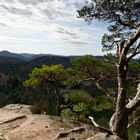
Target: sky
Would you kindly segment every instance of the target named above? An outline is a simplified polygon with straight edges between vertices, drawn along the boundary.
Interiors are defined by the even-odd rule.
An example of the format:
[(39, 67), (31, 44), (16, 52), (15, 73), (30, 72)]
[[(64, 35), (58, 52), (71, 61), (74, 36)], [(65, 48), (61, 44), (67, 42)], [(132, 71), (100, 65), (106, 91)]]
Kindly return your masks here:
[(32, 53), (37, 54), (41, 53), (46, 54), (69, 55), (83, 55), (87, 54), (98, 55), (102, 55), (101, 39), (103, 35), (106, 31), (106, 25), (103, 23), (97, 21), (93, 21), (90, 25), (82, 19), (77, 18), (77, 13), (76, 11), (84, 6), (87, 0), (0, 0), (0, 51), (6, 50), (17, 53)]

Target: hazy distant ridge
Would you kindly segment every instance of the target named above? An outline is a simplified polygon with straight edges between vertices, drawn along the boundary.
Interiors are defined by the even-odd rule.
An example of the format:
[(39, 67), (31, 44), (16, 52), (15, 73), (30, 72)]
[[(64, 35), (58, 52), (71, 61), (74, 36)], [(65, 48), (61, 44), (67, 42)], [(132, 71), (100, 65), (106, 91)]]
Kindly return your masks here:
[(49, 59), (52, 59), (54, 57), (66, 58), (70, 58), (73, 56), (63, 56), (59, 55), (45, 54), (33, 54), (23, 53), (17, 54), (19, 53), (14, 53), (7, 51), (3, 50), (5, 51), (0, 51), (0, 57), (4, 57), (8, 58), (12, 59), (11, 58), (24, 60), (25, 61), (31, 61), (38, 58), (42, 57), (44, 59), (43, 57), (49, 57)]

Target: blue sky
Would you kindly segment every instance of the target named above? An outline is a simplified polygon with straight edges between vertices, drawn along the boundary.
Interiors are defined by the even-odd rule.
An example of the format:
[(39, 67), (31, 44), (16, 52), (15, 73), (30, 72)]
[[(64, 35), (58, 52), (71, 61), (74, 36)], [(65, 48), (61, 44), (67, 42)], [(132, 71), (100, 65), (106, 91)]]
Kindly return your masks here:
[(106, 26), (100, 22), (94, 21), (89, 25), (82, 19), (77, 18), (76, 10), (81, 8), (85, 4), (86, 0), (0, 0), (0, 51), (5, 50), (18, 53), (37, 53), (35, 54), (43, 53), (47, 54), (70, 55), (82, 55), (87, 54), (100, 55), (102, 54), (101, 45), (101, 40), (102, 36), (106, 31)]

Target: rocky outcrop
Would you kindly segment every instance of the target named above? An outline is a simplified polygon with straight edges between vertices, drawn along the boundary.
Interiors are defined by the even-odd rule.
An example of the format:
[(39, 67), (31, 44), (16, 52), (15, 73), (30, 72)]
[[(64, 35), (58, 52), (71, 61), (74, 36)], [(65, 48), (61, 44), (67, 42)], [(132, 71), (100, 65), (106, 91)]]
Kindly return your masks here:
[(0, 140), (56, 140), (54, 139), (63, 140), (104, 140), (108, 139), (111, 140), (115, 140), (111, 135), (110, 139), (106, 134), (102, 133), (98, 133), (96, 132), (94, 127), (78, 122), (59, 117), (46, 115), (35, 115), (31, 114), (30, 110), (30, 106), (26, 105), (12, 104), (0, 109)]

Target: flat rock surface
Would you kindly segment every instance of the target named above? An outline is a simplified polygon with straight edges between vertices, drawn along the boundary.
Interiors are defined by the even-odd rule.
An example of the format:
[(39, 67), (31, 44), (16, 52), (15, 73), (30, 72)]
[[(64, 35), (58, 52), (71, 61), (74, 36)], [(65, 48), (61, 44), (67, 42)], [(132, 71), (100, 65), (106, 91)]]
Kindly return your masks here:
[(93, 127), (92, 126), (83, 124), (79, 122), (74, 121), (59, 117), (46, 115), (35, 115), (31, 114), (30, 110), (30, 106), (26, 105), (12, 104), (0, 109), (0, 140), (53, 140), (57, 139), (62, 140), (106, 140), (106, 134), (100, 133), (95, 132)]

